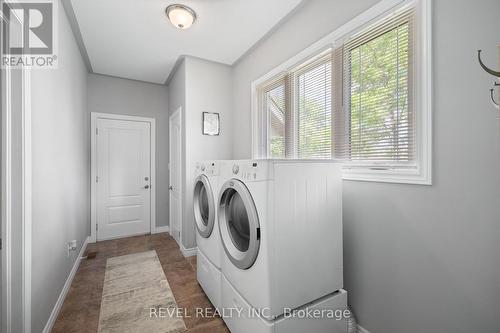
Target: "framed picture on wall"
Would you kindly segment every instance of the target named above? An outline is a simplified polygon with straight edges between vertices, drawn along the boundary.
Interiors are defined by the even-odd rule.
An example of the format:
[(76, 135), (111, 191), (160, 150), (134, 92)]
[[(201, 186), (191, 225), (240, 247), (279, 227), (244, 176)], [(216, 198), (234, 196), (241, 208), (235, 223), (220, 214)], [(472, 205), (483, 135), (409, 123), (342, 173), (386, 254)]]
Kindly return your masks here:
[(220, 124), (219, 115), (218, 113), (204, 112), (203, 113), (203, 130), (202, 134), (205, 135), (210, 135), (215, 136), (220, 134)]

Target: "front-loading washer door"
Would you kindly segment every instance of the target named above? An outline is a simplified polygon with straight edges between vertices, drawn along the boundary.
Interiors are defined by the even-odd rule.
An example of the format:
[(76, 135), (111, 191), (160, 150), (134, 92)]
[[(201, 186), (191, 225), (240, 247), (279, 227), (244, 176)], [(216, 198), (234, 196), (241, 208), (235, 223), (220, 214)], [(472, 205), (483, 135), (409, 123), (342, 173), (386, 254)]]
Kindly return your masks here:
[(248, 269), (253, 265), (258, 255), (260, 244), (260, 226), (257, 211), (254, 202), (250, 193), (246, 186), (240, 181), (235, 179), (231, 179), (224, 184), (221, 189), (219, 203), (219, 228), (223, 246), (228, 257), (235, 266), (241, 269)]
[(195, 182), (193, 202), (194, 206), (194, 212), (196, 224), (199, 233), (202, 237), (207, 238), (211, 235), (214, 227), (215, 217), (215, 203), (213, 193), (208, 179), (204, 174), (197, 177)]

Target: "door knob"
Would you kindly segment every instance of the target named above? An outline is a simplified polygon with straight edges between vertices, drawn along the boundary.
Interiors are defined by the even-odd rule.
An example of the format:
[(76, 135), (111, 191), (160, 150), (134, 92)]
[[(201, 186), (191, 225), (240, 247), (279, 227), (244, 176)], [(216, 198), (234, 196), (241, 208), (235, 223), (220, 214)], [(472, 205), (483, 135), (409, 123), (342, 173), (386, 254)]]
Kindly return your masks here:
[(169, 186), (169, 190), (173, 190), (173, 186)]
[(149, 188), (149, 185), (145, 185), (144, 188), (147, 189)]

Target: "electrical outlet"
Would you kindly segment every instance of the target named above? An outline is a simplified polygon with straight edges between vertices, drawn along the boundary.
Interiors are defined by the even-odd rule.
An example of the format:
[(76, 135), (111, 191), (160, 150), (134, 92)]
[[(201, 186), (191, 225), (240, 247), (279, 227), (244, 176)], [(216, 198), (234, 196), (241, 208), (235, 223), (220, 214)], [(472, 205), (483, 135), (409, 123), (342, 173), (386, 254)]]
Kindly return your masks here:
[(77, 241), (75, 240), (73, 240), (67, 243), (67, 257), (69, 257), (70, 253), (70, 252), (78, 250), (77, 249)]

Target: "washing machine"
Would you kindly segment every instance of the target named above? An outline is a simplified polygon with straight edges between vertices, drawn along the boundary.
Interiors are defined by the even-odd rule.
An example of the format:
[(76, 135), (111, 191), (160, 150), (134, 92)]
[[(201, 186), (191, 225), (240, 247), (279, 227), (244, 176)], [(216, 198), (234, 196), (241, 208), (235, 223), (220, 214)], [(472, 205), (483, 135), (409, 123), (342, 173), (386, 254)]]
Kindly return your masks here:
[(342, 180), (340, 163), (296, 160), (244, 160), (224, 164), (221, 169), (221, 187), (218, 200), (219, 228), (223, 251), (221, 270), (223, 275), (222, 308), (234, 307), (234, 300), (239, 298), (258, 311), (262, 310), (263, 319), (272, 321), (283, 315), (286, 308), (295, 309), (333, 294), (343, 288), (342, 237)]
[(217, 210), (217, 199), (220, 186), (219, 179), (221, 162), (217, 161), (204, 161), (196, 163), (196, 170), (193, 195), (194, 214), (197, 232), (196, 231), (197, 255), (197, 278), (199, 283), (212, 303), (216, 308), (220, 307), (221, 291), (221, 244), (218, 225)]

